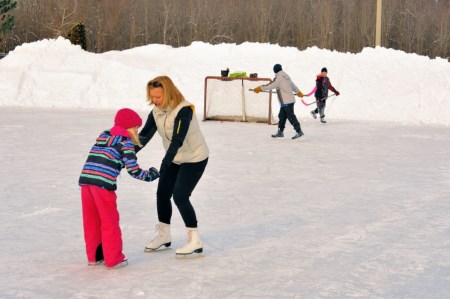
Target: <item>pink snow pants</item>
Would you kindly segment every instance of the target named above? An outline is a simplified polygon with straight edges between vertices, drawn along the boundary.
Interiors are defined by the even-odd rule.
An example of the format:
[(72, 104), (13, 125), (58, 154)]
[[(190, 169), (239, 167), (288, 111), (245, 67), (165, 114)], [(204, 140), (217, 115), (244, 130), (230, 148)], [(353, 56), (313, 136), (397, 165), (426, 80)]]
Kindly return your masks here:
[(91, 185), (85, 185), (81, 187), (82, 209), (83, 219), (84, 235), (86, 247), (86, 251), (88, 262), (96, 262), (96, 250), (99, 245), (102, 244), (105, 266), (112, 267), (123, 261), (126, 257), (122, 252), (123, 246), (122, 241), (121, 230), (119, 224), (119, 215), (116, 202), (117, 197), (115, 192)]

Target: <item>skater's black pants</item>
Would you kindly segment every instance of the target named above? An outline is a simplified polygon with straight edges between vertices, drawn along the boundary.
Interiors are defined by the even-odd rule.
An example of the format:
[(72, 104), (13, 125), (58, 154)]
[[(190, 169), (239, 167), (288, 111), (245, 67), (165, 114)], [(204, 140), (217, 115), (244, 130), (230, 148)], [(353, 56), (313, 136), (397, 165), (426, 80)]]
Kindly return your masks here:
[(278, 127), (280, 131), (284, 131), (285, 125), (287, 119), (292, 124), (296, 132), (300, 132), (301, 131), (301, 127), (299, 122), (294, 112), (294, 104), (288, 104), (288, 105), (280, 107), (280, 110), (278, 116), (279, 120)]
[(197, 220), (195, 211), (189, 199), (195, 187), (202, 176), (208, 162), (208, 158), (200, 162), (194, 163), (184, 163), (180, 165), (173, 163), (159, 179), (157, 193), (157, 209), (159, 221), (168, 224), (170, 224), (172, 213), (171, 197), (173, 196), (173, 199), (183, 219), (185, 226), (194, 228), (197, 227)]
[(318, 98), (316, 98), (316, 103), (317, 107), (314, 111), (317, 115), (317, 112), (320, 116), (320, 118), (324, 118), (325, 116), (324, 112), (325, 110), (326, 104), (326, 100), (321, 100)]

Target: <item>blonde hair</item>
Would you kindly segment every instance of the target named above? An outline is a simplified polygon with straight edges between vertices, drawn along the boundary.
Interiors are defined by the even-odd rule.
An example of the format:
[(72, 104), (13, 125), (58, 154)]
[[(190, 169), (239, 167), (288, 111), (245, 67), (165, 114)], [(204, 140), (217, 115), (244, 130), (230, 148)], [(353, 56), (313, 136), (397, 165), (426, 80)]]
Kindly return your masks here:
[(156, 88), (163, 88), (163, 101), (161, 107), (164, 108), (170, 107), (171, 108), (175, 108), (179, 104), (185, 100), (185, 98), (174, 84), (172, 80), (167, 76), (158, 76), (148, 82), (147, 87), (147, 100), (150, 105), (153, 104), (150, 95), (150, 90)]
[(128, 128), (127, 130), (130, 135), (130, 137), (134, 144), (140, 147), (144, 146), (140, 143), (140, 141), (138, 135), (136, 133), (137, 130), (133, 129), (135, 128)]

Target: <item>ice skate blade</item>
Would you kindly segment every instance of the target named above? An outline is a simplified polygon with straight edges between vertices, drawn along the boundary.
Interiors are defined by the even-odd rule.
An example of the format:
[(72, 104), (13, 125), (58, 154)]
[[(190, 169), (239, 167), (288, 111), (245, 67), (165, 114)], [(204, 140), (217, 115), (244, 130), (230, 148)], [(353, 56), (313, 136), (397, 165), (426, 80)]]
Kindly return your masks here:
[(105, 267), (109, 270), (112, 270), (122, 268), (127, 266), (128, 264), (128, 262), (126, 258), (125, 260), (124, 260), (116, 265), (112, 267)]
[(88, 266), (93, 267), (101, 265), (104, 263), (104, 260), (100, 260), (100, 261), (93, 262), (89, 262), (88, 265)]
[(159, 247), (158, 249), (145, 248), (144, 251), (144, 252), (149, 253), (153, 253), (167, 251), (173, 249), (170, 247), (162, 247), (164, 248)]
[(176, 254), (176, 259), (180, 259), (181, 260), (185, 259), (187, 260), (192, 259), (203, 258), (205, 257), (204, 253), (192, 253), (190, 254)]
[[(155, 248), (151, 248), (145, 247), (144, 251), (147, 252), (152, 252), (163, 251), (171, 249), (170, 246), (171, 246), (171, 242), (163, 244), (162, 243), (159, 247)], [(164, 246), (166, 247), (163, 247)]]
[(176, 258), (195, 258), (204, 257), (203, 250), (203, 248), (199, 248), (190, 253), (176, 253)]

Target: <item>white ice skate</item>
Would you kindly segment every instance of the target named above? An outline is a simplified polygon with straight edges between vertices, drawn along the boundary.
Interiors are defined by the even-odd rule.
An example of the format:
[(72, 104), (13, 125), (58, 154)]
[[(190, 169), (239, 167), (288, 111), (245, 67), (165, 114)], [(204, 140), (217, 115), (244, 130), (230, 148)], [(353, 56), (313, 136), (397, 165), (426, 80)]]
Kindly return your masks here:
[(112, 270), (112, 269), (116, 269), (124, 267), (128, 265), (128, 263), (127, 259), (124, 259), (123, 261), (112, 267), (107, 267), (107, 269)]
[(88, 266), (96, 266), (100, 265), (104, 263), (104, 260), (103, 259), (98, 261), (92, 262), (88, 262)]
[(193, 253), (202, 253), (203, 251), (203, 245), (199, 237), (197, 228), (187, 228), (188, 239), (186, 244), (182, 247), (176, 250), (176, 253), (177, 257), (181, 257), (185, 256), (190, 255)]
[[(158, 234), (152, 241), (146, 244), (145, 249), (146, 252), (152, 252), (165, 249), (171, 245), (171, 241), (170, 224), (168, 224), (160, 222), (160, 223), (155, 226), (156, 228), (155, 230)], [(159, 249), (163, 246), (167, 247), (165, 248)]]

